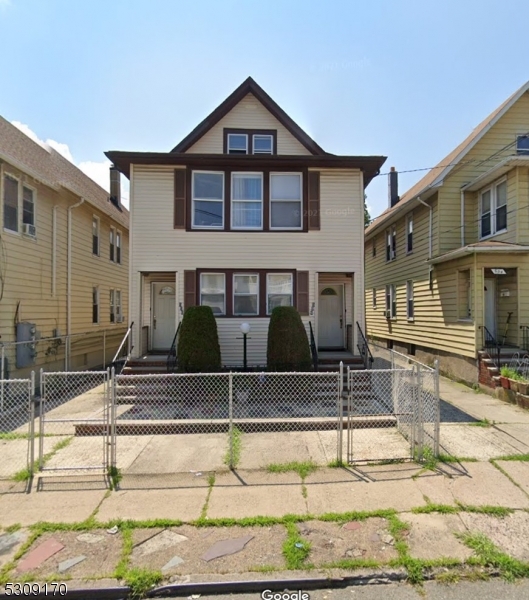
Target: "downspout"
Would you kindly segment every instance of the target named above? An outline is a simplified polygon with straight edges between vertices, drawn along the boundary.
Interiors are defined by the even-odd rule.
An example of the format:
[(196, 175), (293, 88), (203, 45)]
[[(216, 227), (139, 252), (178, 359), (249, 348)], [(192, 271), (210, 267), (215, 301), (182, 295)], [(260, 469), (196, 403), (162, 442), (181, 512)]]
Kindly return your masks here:
[(67, 337), (67, 342), (68, 346), (66, 350), (67, 354), (67, 366), (66, 370), (69, 370), (70, 355), (69, 357), (70, 347), (71, 323), (71, 286), (72, 246), (72, 210), (80, 206), (84, 203), (85, 199), (81, 198), (80, 202), (68, 207), (68, 216), (67, 225), (68, 229), (67, 234)]
[(54, 299), (56, 296), (56, 268), (57, 246), (57, 215), (58, 205), (54, 205), (52, 211), (52, 287), (51, 292)]
[(464, 190), (461, 190), (461, 202), (460, 200), (461, 208), (461, 247), (465, 247), (465, 194)]

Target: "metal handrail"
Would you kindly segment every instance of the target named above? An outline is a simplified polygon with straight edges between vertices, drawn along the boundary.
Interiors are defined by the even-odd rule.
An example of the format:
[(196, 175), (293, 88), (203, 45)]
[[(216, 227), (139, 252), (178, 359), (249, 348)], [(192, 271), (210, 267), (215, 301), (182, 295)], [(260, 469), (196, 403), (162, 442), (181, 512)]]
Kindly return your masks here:
[(484, 349), (488, 352), (489, 356), (491, 355), (491, 350), (494, 350), (496, 354), (496, 365), (499, 370), (501, 363), (501, 346), (485, 325), (478, 326), (482, 331), (482, 344)]
[(359, 336), (358, 341), (357, 347), (363, 360), (364, 366), (367, 369), (369, 369), (374, 361), (374, 358), (371, 352), (366, 338), (362, 330), (360, 325), (357, 320), (356, 324)]
[(315, 340), (315, 338), (311, 321), (309, 321), (310, 341), (310, 345), (313, 364), (314, 371), (318, 371), (318, 355), (317, 348)]
[(181, 325), (180, 321), (176, 330), (169, 352), (167, 359), (167, 372), (171, 373), (176, 371), (177, 361), (177, 340)]
[(114, 365), (118, 359), (119, 356), (121, 351), (131, 332), (134, 322), (131, 322), (130, 326), (128, 328), (114, 357), (111, 364)]

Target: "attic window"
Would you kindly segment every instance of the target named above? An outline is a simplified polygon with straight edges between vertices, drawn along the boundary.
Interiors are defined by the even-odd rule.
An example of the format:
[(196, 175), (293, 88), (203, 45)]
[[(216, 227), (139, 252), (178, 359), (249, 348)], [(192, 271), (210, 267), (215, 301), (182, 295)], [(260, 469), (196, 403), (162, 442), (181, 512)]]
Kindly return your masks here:
[(516, 146), (517, 154), (525, 155), (529, 155), (529, 135), (518, 135), (517, 137)]
[(248, 134), (228, 134), (228, 154), (248, 154)]

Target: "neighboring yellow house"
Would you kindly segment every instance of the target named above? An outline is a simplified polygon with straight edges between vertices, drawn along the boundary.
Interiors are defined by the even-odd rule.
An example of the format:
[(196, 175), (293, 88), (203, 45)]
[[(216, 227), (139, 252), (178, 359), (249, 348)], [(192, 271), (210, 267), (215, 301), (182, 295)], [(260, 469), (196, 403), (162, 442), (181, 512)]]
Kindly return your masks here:
[(496, 371), (487, 369), (479, 360), (485, 346), (492, 357), (527, 347), (529, 320), (529, 81), (476, 127), (468, 137), (423, 178), (399, 199), (394, 187), (390, 207), (367, 228), (365, 234), (366, 280), (366, 328), (369, 336), (428, 362), (438, 357), (442, 371), (470, 383), (481, 383), (494, 387)]
[[(118, 177), (113, 177), (114, 185), (112, 201), (108, 193), (52, 148), (34, 141), (4, 119), (0, 117), (0, 299), (0, 348), (5, 356), (3, 373), (6, 378), (27, 376), (31, 370), (54, 370), (94, 368), (110, 362), (127, 328), (128, 284), (128, 240), (129, 212), (121, 206)], [(28, 341), (24, 344), (13, 344), (17, 341)]]

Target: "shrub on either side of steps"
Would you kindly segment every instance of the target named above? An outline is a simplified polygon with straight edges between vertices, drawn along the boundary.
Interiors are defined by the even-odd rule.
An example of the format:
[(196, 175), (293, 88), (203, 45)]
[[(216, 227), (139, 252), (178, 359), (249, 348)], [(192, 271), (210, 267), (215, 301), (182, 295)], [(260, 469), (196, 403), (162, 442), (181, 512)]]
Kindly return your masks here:
[(211, 308), (207, 306), (194, 306), (187, 309), (184, 314), (179, 335), (177, 351), (179, 371), (191, 373), (204, 373), (220, 371), (221, 366), (221, 355), (216, 321)]
[(300, 316), (296, 308), (289, 306), (281, 306), (273, 309), (268, 328), (267, 363), (268, 371), (310, 371), (312, 366), (310, 347), (306, 331)]

